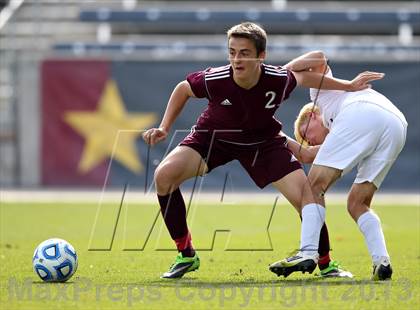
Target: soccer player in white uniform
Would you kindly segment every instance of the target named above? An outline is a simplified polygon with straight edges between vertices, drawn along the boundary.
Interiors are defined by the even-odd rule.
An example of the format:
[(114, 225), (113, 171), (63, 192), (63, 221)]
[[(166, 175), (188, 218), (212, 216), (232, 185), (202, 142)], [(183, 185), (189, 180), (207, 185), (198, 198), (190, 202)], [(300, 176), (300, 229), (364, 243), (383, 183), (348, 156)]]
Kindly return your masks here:
[[(391, 278), (392, 270), (379, 217), (369, 208), (374, 194), (381, 184), (403, 147), (406, 139), (407, 122), (403, 114), (383, 95), (369, 88), (358, 92), (310, 89), (311, 102), (303, 107), (295, 123), (295, 136), (297, 141), (289, 138), (288, 146), (297, 158), (304, 163), (313, 163), (308, 177), (316, 203), (305, 206), (302, 210), (302, 221), (300, 251), (296, 255), (272, 264), (269, 270), (286, 276), (292, 272), (312, 270), (317, 261), (317, 248), (320, 229), (325, 219), (325, 207), (324, 194), (334, 182), (357, 165), (357, 175), (348, 197), (347, 204), (348, 212), (357, 224), (364, 237), (373, 262), (373, 280), (386, 280)], [(310, 71), (321, 72), (332, 78), (332, 73), (322, 52), (316, 51), (305, 54), (284, 66), (293, 71)]]

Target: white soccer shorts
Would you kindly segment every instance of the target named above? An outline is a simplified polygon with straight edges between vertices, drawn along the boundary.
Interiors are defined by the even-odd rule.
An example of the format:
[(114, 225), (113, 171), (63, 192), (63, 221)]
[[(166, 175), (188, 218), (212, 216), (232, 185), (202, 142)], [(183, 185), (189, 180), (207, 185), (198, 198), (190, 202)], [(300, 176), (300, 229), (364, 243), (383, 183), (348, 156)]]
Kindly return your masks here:
[(363, 101), (359, 101), (350, 104), (343, 109), (334, 120), (330, 131), (320, 149), (313, 163), (313, 164), (330, 167), (343, 171), (343, 175), (349, 172), (357, 165), (357, 175), (354, 183), (362, 183), (367, 181), (373, 183), (378, 189), (405, 144), (407, 125), (406, 121), (376, 104)]

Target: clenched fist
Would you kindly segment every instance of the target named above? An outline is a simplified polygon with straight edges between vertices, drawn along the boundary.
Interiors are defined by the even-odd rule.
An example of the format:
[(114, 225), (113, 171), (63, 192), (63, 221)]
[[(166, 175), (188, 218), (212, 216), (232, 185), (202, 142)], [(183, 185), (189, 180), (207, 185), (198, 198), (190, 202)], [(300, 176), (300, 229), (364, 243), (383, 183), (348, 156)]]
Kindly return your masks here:
[(166, 130), (163, 128), (151, 128), (144, 132), (142, 135), (143, 138), (146, 143), (151, 145), (152, 146), (162, 141), (166, 138), (168, 134)]

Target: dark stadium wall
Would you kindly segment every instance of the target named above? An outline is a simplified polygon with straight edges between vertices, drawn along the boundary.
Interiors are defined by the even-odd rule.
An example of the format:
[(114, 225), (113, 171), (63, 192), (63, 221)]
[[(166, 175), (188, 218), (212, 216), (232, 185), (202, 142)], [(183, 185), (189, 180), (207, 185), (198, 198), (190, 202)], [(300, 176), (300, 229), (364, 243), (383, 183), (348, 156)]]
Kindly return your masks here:
[[(101, 108), (107, 96), (110, 102), (115, 101), (115, 89), (120, 95), (120, 108), (123, 107), (125, 116), (121, 119), (127, 123), (131, 116), (146, 127), (157, 126), (165, 109), (168, 98), (174, 86), (185, 77), (188, 72), (202, 69), (208, 66), (217, 66), (225, 63), (179, 62), (105, 61), (100, 62), (61, 60), (47, 60), (42, 67), (42, 101), (43, 113), (42, 138), (42, 185), (51, 186), (83, 186), (102, 187), (105, 182), (111, 187), (120, 187), (125, 184), (129, 184), (138, 189), (144, 188), (146, 174), (148, 178), (147, 184), (151, 183), (154, 169), (165, 154), (176, 146), (189, 131), (202, 110), (206, 107), (206, 100), (191, 100), (175, 123), (170, 137), (164, 142), (150, 149), (143, 143), (138, 134), (132, 140), (135, 150), (128, 148), (124, 156), (136, 156), (138, 160), (130, 161), (115, 157), (115, 150), (99, 149), (91, 153), (96, 162), (92, 162), (81, 167), (82, 157), (89, 157), (87, 136), (80, 133), (85, 129), (76, 128), (78, 112), (91, 112), (93, 116), (98, 111), (107, 109)], [(360, 72), (366, 70), (385, 72), (387, 76), (382, 80), (374, 83), (374, 88), (390, 98), (406, 115), (409, 126), (406, 146), (383, 184), (383, 190), (418, 190), (420, 186), (419, 174), (420, 170), (420, 143), (418, 138), (420, 131), (420, 87), (420, 76), (415, 63), (331, 63), (334, 75), (341, 78), (350, 79)], [(218, 168), (204, 178), (199, 178), (197, 185), (203, 189), (220, 190), (226, 185), (227, 190), (251, 190), (257, 188), (236, 161)], [(293, 122), (301, 106), (309, 101), (308, 90), (297, 88), (288, 100), (283, 103), (277, 112), (277, 117), (283, 122), (285, 133), (292, 134)], [(354, 173), (349, 173), (333, 187), (342, 190), (349, 187), (354, 177)], [(86, 130), (99, 131), (95, 138), (102, 139), (100, 129), (86, 125)], [(65, 120), (69, 112), (75, 119), (73, 123)], [(195, 182), (191, 180), (184, 185), (191, 188)], [(109, 81), (115, 81), (115, 88), (110, 87)], [(98, 152), (105, 152), (102, 158), (97, 156)], [(109, 161), (113, 152), (115, 160)], [(107, 139), (114, 143), (114, 136)]]

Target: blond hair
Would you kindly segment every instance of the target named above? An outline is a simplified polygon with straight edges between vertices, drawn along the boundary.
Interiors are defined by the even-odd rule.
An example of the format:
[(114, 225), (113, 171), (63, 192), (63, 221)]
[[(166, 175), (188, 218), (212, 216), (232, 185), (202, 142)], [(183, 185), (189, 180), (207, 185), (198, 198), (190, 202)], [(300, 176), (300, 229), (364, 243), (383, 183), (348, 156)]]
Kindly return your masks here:
[(246, 38), (252, 41), (256, 49), (258, 55), (266, 50), (267, 35), (264, 29), (260, 26), (254, 23), (250, 22), (243, 22), (243, 23), (236, 25), (232, 27), (227, 31), (227, 36), (229, 40), (232, 37), (237, 37)]
[(319, 114), (320, 114), (320, 110), (318, 106), (314, 106), (314, 102), (309, 102), (302, 107), (295, 121), (294, 126), (294, 134), (297, 142), (305, 146), (309, 144), (307, 140), (306, 141), (304, 135), (300, 130), (301, 127), (309, 122), (311, 113), (312, 112)]

